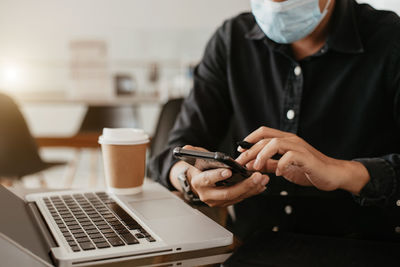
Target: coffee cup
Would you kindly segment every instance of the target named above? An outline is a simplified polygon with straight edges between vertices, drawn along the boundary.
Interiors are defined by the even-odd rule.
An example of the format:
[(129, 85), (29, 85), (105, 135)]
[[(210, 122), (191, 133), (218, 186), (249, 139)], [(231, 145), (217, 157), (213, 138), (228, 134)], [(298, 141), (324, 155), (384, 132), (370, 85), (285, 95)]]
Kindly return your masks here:
[(104, 128), (102, 134), (99, 138), (99, 143), (101, 144), (104, 167), (105, 179), (108, 190), (112, 193), (125, 195), (134, 194), (141, 192), (145, 174), (146, 158), (146, 151), (149, 141), (148, 135), (142, 129), (124, 128)]

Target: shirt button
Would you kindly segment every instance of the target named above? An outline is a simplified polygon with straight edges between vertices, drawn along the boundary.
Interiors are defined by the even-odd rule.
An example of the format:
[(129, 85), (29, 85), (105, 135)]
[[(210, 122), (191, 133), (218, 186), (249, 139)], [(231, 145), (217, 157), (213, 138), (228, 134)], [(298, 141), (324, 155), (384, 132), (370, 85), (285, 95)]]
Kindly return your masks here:
[(286, 205), (288, 206), (285, 206), (284, 211), (285, 209), (285, 213), (289, 215), (290, 214), (292, 213), (292, 207), (290, 205)]
[(274, 226), (272, 229), (273, 232), (278, 232), (279, 231), (279, 227), (278, 226)]
[(290, 120), (294, 119), (295, 115), (295, 114), (294, 110), (290, 109), (289, 111), (288, 109), (286, 116), (288, 117), (286, 118)]
[(397, 206), (400, 206), (400, 200), (397, 200), (396, 203)]
[(281, 191), (280, 194), (282, 196), (287, 196), (288, 194), (288, 192), (286, 191)]
[(395, 227), (395, 231), (396, 233), (400, 233), (400, 226), (396, 226), (398, 227)]
[(302, 70), (300, 66), (296, 66), (294, 69), (294, 73), (297, 77), (298, 76), (302, 73)]

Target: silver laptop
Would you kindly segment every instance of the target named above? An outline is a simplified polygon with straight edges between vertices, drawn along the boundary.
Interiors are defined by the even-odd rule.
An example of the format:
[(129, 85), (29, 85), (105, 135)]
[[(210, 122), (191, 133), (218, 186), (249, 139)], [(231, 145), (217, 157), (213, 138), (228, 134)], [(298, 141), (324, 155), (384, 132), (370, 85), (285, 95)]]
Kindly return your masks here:
[(156, 183), (146, 183), (142, 193), (130, 196), (113, 195), (103, 191), (68, 191), (34, 194), (26, 196), (26, 201), (22, 200), (3, 187), (0, 187), (0, 204), (2, 216), (0, 216), (0, 232), (23, 247), (27, 249), (47, 263), (62, 266), (79, 266), (120, 261), (138, 258), (231, 245), (234, 235), (198, 211), (192, 208), (162, 186)]

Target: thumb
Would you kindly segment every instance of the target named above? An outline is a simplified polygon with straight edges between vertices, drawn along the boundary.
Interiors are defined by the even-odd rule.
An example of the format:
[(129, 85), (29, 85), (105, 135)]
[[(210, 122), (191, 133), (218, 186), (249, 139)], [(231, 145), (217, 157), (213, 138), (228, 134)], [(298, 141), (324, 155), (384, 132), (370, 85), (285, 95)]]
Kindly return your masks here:
[(275, 173), (278, 176), (282, 176), (290, 167), (294, 166), (298, 167), (302, 169), (304, 167), (305, 163), (305, 156), (303, 153), (295, 151), (287, 151), (281, 158), (278, 162), (277, 167)]

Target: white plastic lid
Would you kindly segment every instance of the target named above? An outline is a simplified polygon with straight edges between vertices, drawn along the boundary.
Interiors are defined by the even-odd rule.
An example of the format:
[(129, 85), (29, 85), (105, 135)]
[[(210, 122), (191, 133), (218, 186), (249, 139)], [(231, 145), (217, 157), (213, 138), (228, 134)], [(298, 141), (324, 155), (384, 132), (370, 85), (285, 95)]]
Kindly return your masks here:
[(149, 136), (142, 129), (126, 128), (103, 128), (103, 134), (99, 138), (99, 144), (124, 145), (131, 145), (149, 143)]

